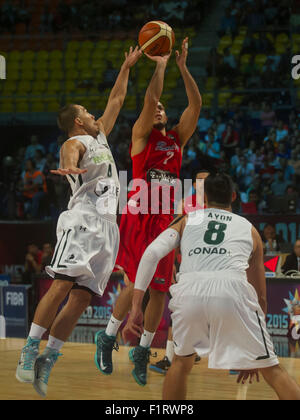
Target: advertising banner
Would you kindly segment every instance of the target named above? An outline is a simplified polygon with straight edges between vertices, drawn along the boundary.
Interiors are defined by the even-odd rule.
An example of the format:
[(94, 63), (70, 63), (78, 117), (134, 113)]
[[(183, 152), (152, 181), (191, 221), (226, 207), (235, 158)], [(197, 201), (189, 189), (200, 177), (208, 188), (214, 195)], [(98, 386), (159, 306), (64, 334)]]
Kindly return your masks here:
[(27, 337), (28, 333), (28, 289), (32, 287), (28, 285), (16, 286), (12, 285), (10, 286), (1, 286), (2, 292), (2, 312), (6, 322), (6, 333), (7, 337), (12, 337), (23, 338)]
[[(266, 318), (267, 327), (274, 343), (276, 353), (280, 357), (300, 357), (300, 279), (287, 277), (283, 278), (271, 277), (266, 279), (267, 283), (267, 290), (268, 310)], [(114, 305), (124, 286), (124, 282), (120, 276), (113, 275), (108, 283), (106, 290), (103, 297), (93, 297), (90, 305), (80, 318), (76, 327), (72, 333), (69, 340), (76, 342), (88, 342), (92, 343), (96, 332), (105, 328), (112, 313)], [(170, 314), (168, 308), (168, 299), (166, 296), (166, 303), (163, 317), (154, 339), (153, 346), (159, 348), (165, 346), (168, 328), (170, 324)], [(38, 280), (39, 288), (39, 300), (49, 288), (52, 282), (51, 278), (42, 277)], [(119, 333), (118, 338), (119, 343), (122, 344), (122, 339)]]
[(267, 279), (267, 292), (268, 308), (266, 320), (268, 330), (273, 340), (276, 352), (279, 357), (300, 357), (300, 352), (299, 348), (300, 344), (300, 279), (282, 278), (274, 278), (272, 279)]
[[(113, 274), (108, 283), (104, 295), (101, 297), (94, 296), (90, 304), (81, 316), (75, 328), (69, 337), (69, 341), (87, 343), (93, 343), (95, 334), (101, 329), (105, 329), (110, 318), (116, 301), (125, 285), (121, 276)], [(170, 322), (170, 314), (168, 308), (169, 299), (166, 295), (166, 304), (162, 319), (159, 326), (153, 341), (153, 346), (158, 348), (165, 347), (168, 329)], [(45, 275), (37, 278), (38, 300), (40, 300), (51, 286), (53, 280)], [(127, 317), (119, 330), (118, 341), (121, 345), (123, 343), (121, 335), (122, 327), (124, 327)], [(48, 337), (47, 333), (44, 334), (44, 340)]]

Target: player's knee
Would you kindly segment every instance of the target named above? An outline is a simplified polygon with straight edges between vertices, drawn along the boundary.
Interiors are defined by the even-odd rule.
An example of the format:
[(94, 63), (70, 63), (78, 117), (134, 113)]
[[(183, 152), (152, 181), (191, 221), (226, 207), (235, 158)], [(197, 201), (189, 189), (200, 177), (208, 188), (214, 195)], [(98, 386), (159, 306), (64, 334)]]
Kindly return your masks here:
[(174, 357), (172, 361), (172, 366), (174, 366), (174, 370), (176, 367), (176, 369), (181, 371), (181, 374), (189, 374), (192, 369), (193, 368), (196, 354), (191, 354), (193, 355), (185, 356), (180, 356), (174, 355)]
[(69, 301), (68, 303), (74, 307), (84, 311), (89, 305), (91, 301), (92, 295), (88, 291), (80, 289), (74, 289), (70, 294)]
[(49, 297), (51, 297), (53, 299), (64, 299), (67, 295), (73, 286), (73, 285), (70, 281), (56, 280), (52, 283), (50, 290), (49, 288)]
[(163, 299), (164, 301), (166, 294), (166, 293), (162, 291), (151, 288), (149, 289), (150, 297), (150, 298), (159, 299)]

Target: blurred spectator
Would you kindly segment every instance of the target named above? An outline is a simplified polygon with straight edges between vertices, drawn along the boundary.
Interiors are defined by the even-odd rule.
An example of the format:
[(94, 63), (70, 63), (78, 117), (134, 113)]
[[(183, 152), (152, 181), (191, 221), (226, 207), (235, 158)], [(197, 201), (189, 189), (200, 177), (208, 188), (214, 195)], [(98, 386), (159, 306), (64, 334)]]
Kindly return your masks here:
[(283, 242), (280, 236), (276, 234), (276, 230), (274, 225), (273, 225), (269, 223), (267, 224), (266, 224), (263, 230), (262, 237), (263, 242), (264, 252), (267, 255), (273, 255), (280, 252), (280, 243), (282, 243)]
[(58, 136), (56, 141), (51, 142), (48, 147), (48, 152), (53, 155), (56, 160), (59, 160), (59, 157), (60, 149), (65, 140), (65, 137), (61, 135), (59, 136)]
[(168, 1), (162, 3), (163, 9), (164, 7), (165, 18), (167, 22), (172, 22), (175, 24), (181, 21), (183, 21), (185, 13), (185, 11), (188, 5), (188, 1)]
[(218, 141), (216, 139), (213, 133), (210, 133), (208, 136), (208, 140), (206, 141), (204, 150), (203, 151), (205, 154), (215, 159), (219, 159), (220, 157), (220, 145)]
[(118, 27), (122, 21), (122, 16), (120, 12), (121, 11), (115, 10), (108, 16), (108, 26), (113, 29), (114, 28)]
[(256, 73), (260, 71), (260, 70), (259, 66), (255, 63), (255, 56), (256, 55), (252, 54), (250, 59), (249, 62), (246, 63), (241, 66), (240, 71), (243, 74), (244, 78), (244, 83), (246, 83), (248, 78), (253, 74), (253, 71), (256, 75)]
[(46, 266), (49, 265), (50, 265), (53, 255), (54, 250), (52, 245), (50, 243), (47, 243), (43, 244), (41, 259), (41, 265), (40, 270), (43, 271), (44, 271)]
[(216, 48), (212, 48), (210, 51), (209, 55), (206, 62), (206, 70), (207, 74), (209, 77), (214, 76), (217, 74), (218, 68), (219, 70), (221, 66), (223, 61), (223, 56), (220, 54), (219, 53)]
[(235, 173), (236, 169), (240, 164), (241, 163), (241, 159), (243, 156), (243, 151), (240, 147), (236, 147), (235, 150), (235, 154), (231, 157), (230, 164), (232, 172)]
[(293, 251), (291, 254), (287, 256), (285, 261), (281, 269), (284, 274), (291, 270), (300, 272), (300, 239), (297, 239), (294, 245)]
[(254, 179), (255, 171), (254, 165), (252, 163), (248, 162), (244, 155), (240, 159), (240, 164), (237, 166), (236, 171), (236, 178), (237, 176), (239, 186), (242, 191), (244, 191), (249, 187), (253, 180)]
[(266, 23), (269, 24), (271, 24), (274, 20), (277, 15), (278, 15), (278, 7), (276, 7), (276, 2), (272, 0), (269, 0), (266, 5), (264, 10), (264, 14), (266, 19)]
[(54, 31), (53, 30), (54, 17), (50, 10), (49, 4), (46, 4), (44, 8), (44, 10), (41, 16), (41, 24), (40, 29), (41, 33), (50, 32)]
[(199, 117), (198, 124), (197, 124), (200, 135), (202, 135), (206, 134), (206, 133), (213, 123), (213, 119), (210, 116), (210, 114), (208, 110), (205, 110), (200, 114), (204, 115)]
[(290, 182), (284, 179), (284, 173), (282, 169), (278, 169), (276, 174), (274, 182), (271, 184), (271, 188), (274, 195), (277, 196), (284, 196), (287, 188), (289, 186)]
[(222, 17), (219, 34), (220, 37), (228, 33), (234, 35), (235, 35), (237, 29), (237, 25), (235, 16), (232, 16), (230, 8), (225, 9), (225, 13), (224, 17)]
[(289, 159), (289, 154), (287, 150), (287, 146), (285, 142), (282, 142), (278, 144), (276, 155), (276, 158), (286, 160), (284, 159)]
[(226, 128), (226, 125), (221, 115), (217, 115), (216, 120), (216, 127), (217, 137), (219, 140), (222, 136), (222, 135)]
[(42, 251), (40, 250), (36, 244), (29, 244), (27, 250), (27, 252), (25, 258), (24, 270), (22, 282), (26, 284), (32, 284), (33, 280), (33, 275), (38, 274), (41, 272), (42, 255)]
[(227, 158), (231, 158), (234, 152), (234, 150), (239, 144), (239, 135), (237, 131), (233, 128), (232, 124), (227, 124), (227, 126), (225, 130), (222, 135), (221, 145), (225, 151)]
[(289, 165), (293, 167), (295, 175), (295, 183), (296, 185), (300, 185), (300, 156), (297, 151), (296, 149), (295, 149), (291, 151), (291, 157), (289, 161), (288, 162)]
[(234, 55), (230, 53), (230, 52), (229, 48), (225, 48), (224, 51), (223, 63), (227, 66), (229, 72), (230, 71), (235, 70), (237, 67), (237, 63)]
[(245, 214), (258, 214), (258, 210), (259, 198), (258, 192), (253, 190), (254, 191), (250, 191), (249, 196), (249, 200), (245, 203), (243, 202), (241, 203), (242, 211)]
[(274, 50), (273, 43), (272, 45), (271, 41), (267, 38), (266, 33), (261, 31), (261, 32), (257, 33), (259, 38), (255, 40), (255, 47), (256, 53), (260, 53), (265, 54), (266, 52), (270, 52)]
[(43, 145), (39, 143), (38, 138), (36, 135), (32, 135), (30, 141), (31, 144), (26, 147), (25, 156), (25, 160), (32, 159), (36, 158), (35, 157), (36, 150), (40, 150), (44, 155), (45, 153), (45, 149)]
[(35, 153), (34, 162), (35, 162), (35, 166), (38, 171), (43, 172), (45, 167), (46, 161), (46, 159), (43, 153), (40, 149), (37, 149)]
[(103, 82), (100, 83), (98, 87), (99, 90), (102, 94), (103, 90), (112, 88), (115, 82), (119, 72), (113, 65), (111, 61), (107, 61), (106, 64), (106, 68), (103, 75)]
[(268, 135), (264, 138), (264, 142), (268, 142), (274, 148), (278, 147), (277, 146), (277, 139), (276, 130), (273, 126), (268, 132)]
[(24, 178), (24, 184), (23, 195), (25, 200), (24, 205), (24, 211), (28, 218), (32, 219), (38, 219), (41, 214), (41, 203), (47, 192), (47, 187), (45, 177), (43, 173), (35, 168), (35, 163), (30, 159), (26, 161), (26, 170)]
[(280, 167), (283, 173), (284, 179), (289, 182), (292, 183), (294, 180), (295, 171), (292, 165), (289, 164), (287, 158), (284, 158), (280, 157), (278, 158)]
[(276, 141), (278, 142), (285, 138), (288, 134), (288, 130), (286, 126), (284, 126), (284, 124), (282, 120), (278, 120), (276, 124)]
[(253, 7), (250, 8), (250, 12), (247, 16), (247, 24), (250, 30), (254, 32), (264, 29), (265, 22), (264, 11), (263, 13), (263, 8), (253, 6)]
[(265, 88), (277, 88), (278, 84), (278, 79), (280, 76), (274, 67), (273, 61), (271, 59), (267, 59), (266, 63), (265, 64), (262, 69), (261, 75), (261, 79), (262, 83)]
[(215, 128), (215, 124), (213, 123), (211, 127), (208, 129), (207, 133), (204, 137), (205, 142), (207, 142), (216, 141), (218, 138)]
[(29, 24), (31, 19), (30, 11), (26, 8), (25, 9), (23, 2), (18, 3), (7, 0), (2, 5), (0, 9), (0, 32), (3, 30), (9, 32), (14, 32), (16, 24), (22, 23), (26, 25), (26, 30), (28, 31)]
[(276, 115), (274, 111), (272, 109), (269, 103), (265, 104), (264, 108), (261, 113), (260, 116), (261, 121), (261, 125), (265, 131), (266, 134), (270, 128), (273, 127), (274, 124), (276, 119)]
[(255, 152), (250, 158), (250, 162), (254, 165), (256, 174), (257, 173), (259, 173), (263, 165), (264, 158), (264, 154), (262, 153), (261, 149), (257, 148)]
[(272, 177), (275, 173), (275, 169), (273, 163), (273, 157), (269, 155), (264, 155), (264, 157), (261, 168), (259, 172), (259, 173), (261, 177), (264, 181), (267, 179), (272, 179)]

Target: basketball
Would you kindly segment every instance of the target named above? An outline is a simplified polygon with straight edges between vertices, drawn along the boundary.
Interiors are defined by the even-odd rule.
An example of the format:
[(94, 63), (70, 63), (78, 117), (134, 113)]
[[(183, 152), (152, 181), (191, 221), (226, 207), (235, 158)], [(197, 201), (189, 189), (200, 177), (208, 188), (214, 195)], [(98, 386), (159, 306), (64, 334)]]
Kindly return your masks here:
[(161, 21), (150, 21), (144, 25), (141, 29), (139, 33), (138, 40), (139, 46), (141, 47), (142, 51), (152, 56), (164, 55), (169, 53), (173, 46), (175, 42), (175, 36), (174, 32), (170, 26), (166, 23)]

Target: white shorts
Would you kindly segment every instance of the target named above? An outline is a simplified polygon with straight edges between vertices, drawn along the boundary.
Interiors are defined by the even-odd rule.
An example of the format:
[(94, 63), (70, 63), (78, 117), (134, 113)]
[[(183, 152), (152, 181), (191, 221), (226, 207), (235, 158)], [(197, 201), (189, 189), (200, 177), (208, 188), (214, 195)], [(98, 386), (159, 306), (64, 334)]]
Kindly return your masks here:
[(46, 267), (46, 272), (52, 277), (57, 279), (74, 281), (78, 285), (86, 288), (98, 295), (102, 296), (104, 292), (109, 279), (113, 270), (119, 247), (119, 229), (117, 223), (108, 220), (100, 216), (95, 212), (83, 211), (81, 206), (80, 210), (75, 208), (64, 212), (59, 216), (57, 227), (57, 241), (52, 260), (50, 265)]
[(178, 283), (170, 287), (171, 298), (169, 308), (172, 314), (173, 337), (175, 354), (179, 356), (187, 356), (196, 352), (200, 357), (208, 356), (209, 360), (208, 367), (215, 369), (249, 370), (273, 366), (279, 363), (274, 351), (273, 344), (266, 327), (265, 316), (259, 304), (255, 289), (247, 281), (246, 274), (233, 272), (222, 271), (221, 273), (211, 272), (180, 274)]

